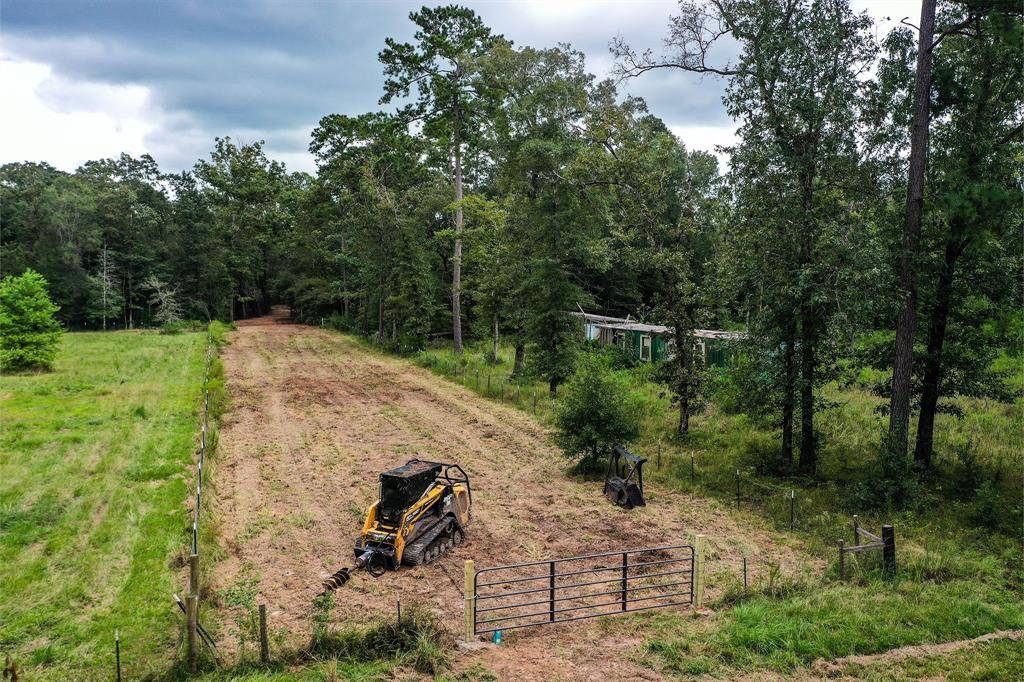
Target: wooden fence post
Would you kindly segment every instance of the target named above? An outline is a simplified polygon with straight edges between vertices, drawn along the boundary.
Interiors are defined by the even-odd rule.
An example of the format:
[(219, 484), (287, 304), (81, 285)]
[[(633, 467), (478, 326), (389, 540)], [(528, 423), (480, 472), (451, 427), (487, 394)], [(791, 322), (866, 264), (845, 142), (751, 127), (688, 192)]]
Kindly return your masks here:
[(693, 579), (694, 605), (697, 609), (701, 608), (703, 604), (705, 573), (705, 536), (702, 534), (696, 534), (694, 542), (694, 572)]
[(258, 607), (259, 617), (260, 656), (262, 665), (269, 665), (269, 644), (267, 624), (267, 610), (266, 605), (261, 603)]
[(858, 515), (853, 515), (853, 545), (855, 546), (859, 544), (860, 537), (859, 528), (860, 528)]
[(474, 561), (470, 559), (465, 561), (464, 568), (464, 609), (465, 631), (465, 641), (469, 642), (473, 641), (475, 634), (475, 620), (474, 607), (475, 593), (474, 584), (475, 580)]
[(789, 508), (790, 516), (790, 531), (794, 530), (795, 526), (795, 490), (791, 489), (790, 494), (790, 510)]
[(889, 576), (895, 576), (897, 568), (895, 540), (894, 529), (892, 525), (883, 525), (881, 534), (883, 545), (883, 571)]
[(843, 539), (838, 541), (839, 557), (839, 572), (840, 580), (845, 580), (845, 552), (844, 543)]
[(18, 682), (19, 676), (17, 665), (10, 655), (5, 655), (4, 667), (2, 671), (2, 675), (5, 680), (9, 678), (12, 682)]

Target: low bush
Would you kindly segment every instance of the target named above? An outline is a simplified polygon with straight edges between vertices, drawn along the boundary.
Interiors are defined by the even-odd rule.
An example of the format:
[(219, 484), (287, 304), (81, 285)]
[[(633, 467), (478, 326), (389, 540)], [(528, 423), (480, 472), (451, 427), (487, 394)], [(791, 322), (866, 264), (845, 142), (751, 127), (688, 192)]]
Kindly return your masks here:
[(313, 638), (306, 655), (315, 660), (334, 658), (358, 662), (367, 662), (384, 660), (411, 667), (422, 674), (437, 675), (451, 664), (451, 645), (450, 638), (434, 615), (418, 604), (412, 604), (403, 609), (401, 619), (382, 619), (363, 627), (336, 629), (329, 626), (329, 617), (334, 601), (329, 597), (320, 598), (317, 611), (326, 615), (318, 620), (314, 615), (315, 626)]
[(237, 328), (234, 323), (227, 324), (217, 320), (212, 320), (208, 326), (208, 332), (210, 336), (211, 342), (218, 346), (224, 346), (227, 342), (227, 333)]
[(901, 509), (911, 501), (917, 488), (917, 482), (912, 470), (911, 460), (909, 456), (899, 454), (896, 448), (890, 446), (886, 438), (876, 448), (876, 459), (857, 489), (852, 499), (854, 509), (873, 510)]
[(643, 413), (640, 397), (632, 387), (629, 376), (623, 372), (613, 370), (608, 360), (600, 355), (587, 354), (580, 358), (575, 372), (565, 386), (564, 393), (555, 411), (556, 441), (567, 457), (580, 460), (578, 468), (582, 471), (596, 469), (599, 457), (609, 451), (614, 444), (632, 442), (640, 436)]
[(171, 320), (160, 326), (160, 333), (167, 334), (177, 334), (185, 332), (193, 332), (200, 331), (206, 326), (200, 320)]

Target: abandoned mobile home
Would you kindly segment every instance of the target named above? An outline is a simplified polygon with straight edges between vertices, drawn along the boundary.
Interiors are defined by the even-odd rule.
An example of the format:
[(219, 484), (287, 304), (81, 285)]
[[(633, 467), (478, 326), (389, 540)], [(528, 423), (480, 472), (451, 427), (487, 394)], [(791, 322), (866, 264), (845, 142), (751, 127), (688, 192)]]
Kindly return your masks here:
[[(668, 326), (642, 323), (625, 318), (618, 318), (579, 311), (571, 313), (581, 321), (585, 339), (603, 345), (616, 345), (628, 351), (641, 362), (656, 362), (672, 356), (673, 330)], [(730, 363), (735, 351), (732, 343), (746, 337), (743, 332), (695, 329), (693, 333), (695, 345), (706, 366), (725, 367)]]

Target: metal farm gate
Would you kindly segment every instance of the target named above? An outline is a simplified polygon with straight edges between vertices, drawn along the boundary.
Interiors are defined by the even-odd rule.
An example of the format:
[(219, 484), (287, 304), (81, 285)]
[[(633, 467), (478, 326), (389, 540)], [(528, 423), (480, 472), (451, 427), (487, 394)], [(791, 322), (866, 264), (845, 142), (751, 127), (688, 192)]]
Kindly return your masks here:
[(467, 562), (467, 636), (472, 637), (495, 632), (673, 606), (690, 605), (700, 601), (695, 578), (700, 570), (699, 559), (692, 545), (669, 546), (622, 551), (612, 551), (559, 559), (498, 566), (474, 571), (471, 562)]

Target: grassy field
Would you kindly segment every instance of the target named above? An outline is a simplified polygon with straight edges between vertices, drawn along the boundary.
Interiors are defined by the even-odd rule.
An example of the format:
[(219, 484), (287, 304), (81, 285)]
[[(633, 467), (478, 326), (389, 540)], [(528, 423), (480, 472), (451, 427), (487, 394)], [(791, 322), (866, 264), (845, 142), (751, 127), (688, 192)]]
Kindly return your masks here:
[(179, 626), (170, 596), (181, 587), (173, 581), (189, 535), (186, 498), (190, 485), (206, 346), (204, 333), (165, 335), (151, 332), (67, 333), (54, 370), (44, 373), (0, 377), (0, 605), (0, 654), (12, 654), (27, 679), (112, 679), (114, 675), (114, 632), (120, 631), (123, 670), (129, 679), (162, 674), (171, 668), (178, 649)]
[[(858, 508), (857, 487), (871, 463), (884, 418), (874, 410), (881, 400), (856, 382), (826, 386), (825, 394), (834, 404), (818, 419), (823, 439), (819, 481), (786, 480), (759, 473), (758, 462), (777, 447), (778, 435), (742, 415), (726, 414), (713, 405), (692, 420), (689, 437), (674, 439), (675, 413), (661, 389), (649, 381), (648, 367), (631, 371), (645, 408), (643, 436), (634, 448), (649, 459), (648, 481), (710, 497), (735, 508), (736, 471), (740, 470), (741, 503), (734, 513), (754, 523), (769, 521), (778, 529), (780, 542), (797, 539), (827, 562), (823, 572), (784, 576), (750, 556), (753, 584), (744, 597), (740, 566), (732, 573), (713, 577), (733, 584), (710, 618), (694, 620), (687, 614), (663, 613), (643, 621), (643, 662), (655, 669), (682, 676), (768, 669), (783, 673), (809, 667), (815, 660), (876, 653), (905, 645), (963, 640), (997, 630), (1024, 627), (1019, 474), (1024, 465), (1019, 436), (1024, 430), (1022, 405), (962, 399), (963, 419), (941, 415), (936, 430), (936, 475), (921, 486), (915, 504), (904, 510), (873, 513)], [(553, 406), (542, 383), (509, 384), (512, 350), (504, 347), (499, 366), (486, 363), (484, 345), (459, 358), (445, 348), (423, 351), (414, 358), (419, 364), (488, 395), (549, 419)], [(851, 580), (838, 581), (835, 546), (840, 537), (852, 545), (851, 516), (857, 513), (875, 533), (883, 522), (897, 527), (900, 573), (895, 580), (882, 579), (877, 560), (863, 554), (849, 566)], [(948, 657), (939, 657), (918, 669), (969, 675), (1021, 664), (1020, 642), (1006, 645), (1019, 653), (1006, 661), (989, 654), (1005, 645), (989, 645)], [(999, 482), (999, 531), (979, 524), (976, 500), (955, 495), (959, 478), (989, 477)], [(789, 530), (790, 494), (794, 497), (796, 529)], [(886, 669), (863, 672), (885, 680)]]

